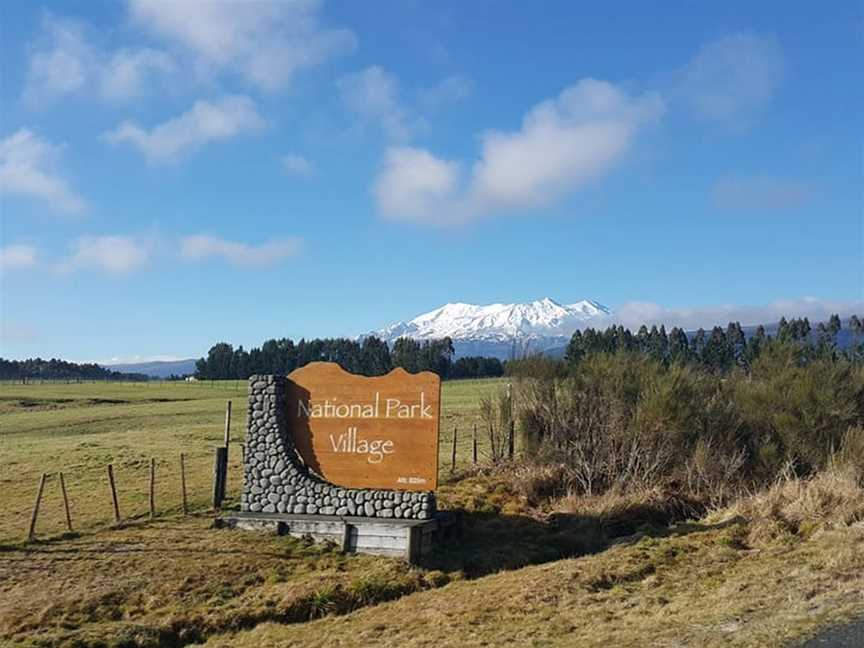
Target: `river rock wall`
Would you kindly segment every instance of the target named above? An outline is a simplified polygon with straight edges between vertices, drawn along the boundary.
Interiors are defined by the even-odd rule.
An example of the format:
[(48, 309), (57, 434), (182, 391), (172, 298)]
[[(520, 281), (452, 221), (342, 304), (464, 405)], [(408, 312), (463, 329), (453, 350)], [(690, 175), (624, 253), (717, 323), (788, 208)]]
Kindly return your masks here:
[(249, 398), (243, 492), (241, 496), (241, 510), (249, 512), (306, 514), (428, 520), (434, 516), (436, 508), (434, 493), (365, 489), (348, 489), (329, 483), (312, 473), (300, 460), (287, 427), (286, 402), (287, 377), (274, 375), (256, 375), (249, 378)]

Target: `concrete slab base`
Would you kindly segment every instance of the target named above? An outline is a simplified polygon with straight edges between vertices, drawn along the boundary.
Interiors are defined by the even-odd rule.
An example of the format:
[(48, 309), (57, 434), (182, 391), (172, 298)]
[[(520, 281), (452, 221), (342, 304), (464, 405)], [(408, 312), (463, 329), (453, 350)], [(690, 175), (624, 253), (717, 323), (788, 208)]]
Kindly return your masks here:
[(243, 512), (230, 512), (222, 515), (216, 522), (217, 526), (300, 537), (310, 537), (317, 542), (333, 541), (345, 552), (374, 554), (401, 558), (417, 565), (435, 545), (458, 530), (458, 518), (445, 512), (438, 512), (434, 518), (426, 520), (384, 519), (378, 518)]

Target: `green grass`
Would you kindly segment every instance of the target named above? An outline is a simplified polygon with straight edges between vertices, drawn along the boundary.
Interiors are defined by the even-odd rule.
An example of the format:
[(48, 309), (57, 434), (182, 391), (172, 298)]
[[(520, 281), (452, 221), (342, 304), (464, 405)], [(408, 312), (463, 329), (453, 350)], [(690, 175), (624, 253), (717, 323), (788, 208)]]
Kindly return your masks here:
[[(157, 458), (157, 507), (161, 513), (177, 512), (180, 507), (179, 454), (186, 454), (188, 496), (193, 508), (206, 508), (210, 493), (214, 446), (222, 444), (226, 401), (232, 400), (232, 439), (241, 442), (246, 431), (246, 386), (242, 380), (217, 383), (160, 383), (0, 384), (0, 508), (0, 544), (18, 541), (25, 535), (41, 472), (50, 473), (36, 531), (42, 538), (66, 531), (56, 472), (63, 471), (69, 494), (75, 530), (88, 530), (111, 523), (113, 518), (106, 474), (107, 464), (113, 463), (120, 497), (121, 514), (125, 519), (143, 517), (148, 511), (149, 458)], [(443, 383), (440, 462), (442, 478), (448, 476), (453, 426), (459, 426), (457, 456), (460, 467), (471, 461), (471, 427), (477, 422), (480, 397), (500, 387), (501, 380), (468, 380)], [(230, 453), (227, 507), (237, 503), (242, 485), (242, 469), (239, 447)], [(482, 434), (478, 444), (482, 455), (487, 450)]]
[(401, 561), (363, 555), (345, 556), (332, 548), (288, 537), (214, 529), (209, 518), (163, 518), (155, 522), (107, 530), (96, 534), (0, 551), (0, 645), (33, 648), (99, 646), (110, 648), (181, 646), (221, 633), (249, 628), (266, 621), (303, 622), (333, 613), (343, 613), (437, 585)]
[[(206, 510), (211, 489), (212, 448), (222, 442), (226, 399), (233, 401), (232, 438), (239, 441), (244, 434), (246, 397), (243, 383), (79, 384), (0, 385), (0, 620), (0, 646), (85, 646), (157, 648), (202, 642), (212, 646), (495, 645), (699, 645), (780, 646), (823, 625), (864, 613), (864, 528), (857, 513), (838, 526), (831, 511), (860, 509), (860, 486), (828, 476), (821, 482), (791, 484), (704, 520), (669, 528), (668, 503), (631, 493), (608, 502), (601, 497), (563, 503), (530, 501), (510, 472), (469, 475), (471, 436), (482, 396), (503, 388), (504, 380), (445, 382), (443, 392), (440, 505), (461, 512), (462, 534), (432, 554), (422, 568), (371, 556), (345, 556), (331, 548), (288, 538), (214, 528), (209, 515), (179, 516), (179, 452), (187, 454), (188, 489), (193, 509)], [(39, 474), (51, 472), (37, 529), (38, 543), (23, 542)], [(105, 468), (115, 465), (124, 524), (113, 528)], [(67, 536), (55, 472), (64, 470), (77, 533)], [(149, 458), (157, 461), (157, 521), (146, 521)], [(229, 504), (235, 504), (241, 488), (240, 452), (233, 449), (228, 485)], [(449, 478), (450, 439), (457, 425), (459, 470)], [(622, 546), (606, 549), (620, 535), (631, 535)], [(481, 458), (488, 447), (480, 433)]]

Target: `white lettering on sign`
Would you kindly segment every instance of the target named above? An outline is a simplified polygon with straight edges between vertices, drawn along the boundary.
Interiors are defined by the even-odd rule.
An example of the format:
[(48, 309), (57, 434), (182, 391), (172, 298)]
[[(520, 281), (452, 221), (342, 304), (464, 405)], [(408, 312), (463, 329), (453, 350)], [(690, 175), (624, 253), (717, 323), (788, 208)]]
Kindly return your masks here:
[(420, 477), (414, 477), (416, 476), (408, 477), (404, 477), (397, 477), (397, 484), (423, 484), (427, 483), (427, 479)]
[(426, 401), (425, 392), (420, 392), (420, 403), (405, 403), (397, 398), (386, 398), (382, 412), (380, 394), (376, 391), (373, 403), (360, 404), (338, 403), (336, 398), (319, 402), (298, 400), (297, 416), (311, 418), (360, 418), (375, 419), (379, 418), (392, 419), (411, 419), (415, 418), (432, 419), (432, 405)]
[(374, 464), (382, 463), (385, 455), (393, 454), (395, 450), (394, 444), (392, 440), (370, 440), (359, 438), (357, 427), (352, 426), (348, 428), (346, 433), (340, 434), (336, 439), (331, 433), (329, 437), (332, 449), (336, 453), (344, 453), (367, 454), (367, 462)]

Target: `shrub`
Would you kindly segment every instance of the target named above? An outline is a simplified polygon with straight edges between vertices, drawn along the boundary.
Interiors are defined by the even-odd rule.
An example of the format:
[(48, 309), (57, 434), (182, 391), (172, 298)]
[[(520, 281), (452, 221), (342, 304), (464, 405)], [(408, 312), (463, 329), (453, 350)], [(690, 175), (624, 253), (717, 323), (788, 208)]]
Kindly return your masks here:
[[(714, 504), (726, 502), (738, 492), (770, 485), (787, 470), (794, 476), (814, 475), (835, 460), (858, 466), (864, 464), (864, 433), (859, 423), (864, 417), (864, 368), (836, 358), (801, 361), (799, 346), (772, 342), (754, 364), (750, 374), (737, 370), (721, 376), (691, 366), (667, 365), (635, 353), (587, 355), (568, 376), (521, 377), (516, 380), (515, 401), (523, 449), (525, 494), (529, 501), (544, 497), (559, 497), (564, 493), (595, 495), (610, 491), (643, 490), (656, 486), (673, 485)], [(502, 423), (502, 402), (490, 402), (484, 405), (484, 416)]]

